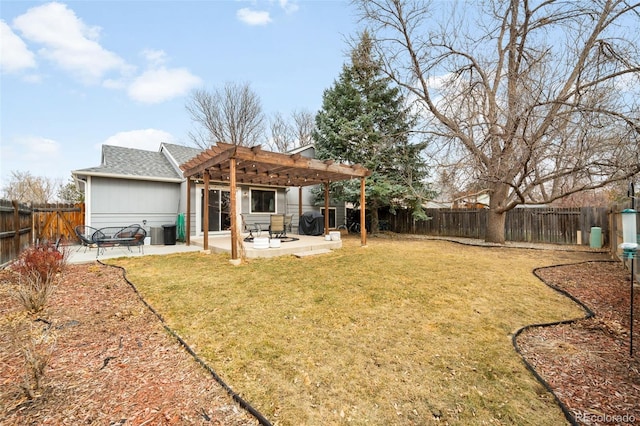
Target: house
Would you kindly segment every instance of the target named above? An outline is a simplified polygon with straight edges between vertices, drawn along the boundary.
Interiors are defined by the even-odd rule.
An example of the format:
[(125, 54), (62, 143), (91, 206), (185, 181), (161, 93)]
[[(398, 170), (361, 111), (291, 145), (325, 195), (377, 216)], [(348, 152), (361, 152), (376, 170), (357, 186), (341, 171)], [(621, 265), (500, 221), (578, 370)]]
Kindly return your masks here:
[[(229, 182), (222, 180), (209, 182), (209, 206), (204, 206), (205, 183), (197, 179), (190, 187), (190, 194), (187, 198), (187, 182), (180, 167), (204, 151), (198, 148), (162, 143), (157, 152), (109, 145), (103, 145), (100, 166), (74, 170), (72, 174), (79, 188), (85, 195), (85, 224), (97, 228), (109, 226), (122, 226), (134, 223), (142, 224), (145, 228), (160, 227), (165, 224), (175, 224), (179, 215), (191, 212), (189, 236), (203, 235), (204, 214), (208, 214), (209, 234), (219, 234), (228, 233), (231, 221)], [(240, 183), (237, 188), (238, 208), (249, 223), (268, 223), (272, 213), (293, 215), (293, 230), (297, 229), (300, 211), (324, 211), (324, 206), (314, 206), (310, 187), (289, 187), (282, 185)], [(344, 223), (345, 212), (344, 203), (339, 207), (333, 204), (329, 206), (330, 227)], [(312, 144), (294, 150), (291, 154), (313, 159), (315, 150)], [(190, 209), (185, 205), (190, 198)]]

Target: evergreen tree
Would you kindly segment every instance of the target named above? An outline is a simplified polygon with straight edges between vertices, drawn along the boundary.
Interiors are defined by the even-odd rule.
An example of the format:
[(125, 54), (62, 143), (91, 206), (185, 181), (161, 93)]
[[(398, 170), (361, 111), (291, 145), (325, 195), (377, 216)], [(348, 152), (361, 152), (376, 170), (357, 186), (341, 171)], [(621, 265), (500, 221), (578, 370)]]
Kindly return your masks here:
[(84, 194), (77, 189), (75, 181), (71, 177), (68, 182), (64, 186), (60, 186), (60, 187), (57, 193), (58, 198), (61, 202), (66, 203), (73, 204), (80, 203), (84, 202)]
[[(421, 205), (423, 200), (430, 195), (429, 187), (424, 181), (428, 172), (420, 154), (427, 143), (409, 143), (409, 137), (414, 121), (399, 89), (390, 85), (390, 79), (382, 75), (380, 63), (374, 57), (369, 33), (365, 31), (351, 54), (351, 64), (345, 64), (339, 77), (332, 87), (324, 91), (322, 107), (316, 117), (316, 129), (313, 135), (318, 159), (329, 159), (352, 164), (360, 164), (372, 171), (366, 182), (367, 209), (371, 214), (371, 231), (378, 231), (378, 208), (389, 206), (392, 210), (399, 206), (411, 208), (415, 217), (425, 217)], [(359, 204), (359, 182), (344, 181), (332, 184), (332, 193), (336, 199)]]

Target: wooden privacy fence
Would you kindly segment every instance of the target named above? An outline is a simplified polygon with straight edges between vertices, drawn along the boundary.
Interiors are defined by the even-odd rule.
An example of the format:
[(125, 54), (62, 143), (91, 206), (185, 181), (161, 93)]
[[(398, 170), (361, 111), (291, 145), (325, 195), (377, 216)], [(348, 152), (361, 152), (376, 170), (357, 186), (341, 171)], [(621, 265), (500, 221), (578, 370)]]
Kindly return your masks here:
[[(579, 244), (588, 245), (590, 241), (591, 227), (599, 227), (603, 245), (608, 246), (608, 209), (604, 208), (582, 207), (584, 208), (516, 208), (507, 212), (505, 220), (505, 240), (510, 241), (567, 244)], [(397, 211), (395, 215), (381, 212), (381, 219), (388, 221), (390, 230), (394, 232), (439, 236), (465, 237), (479, 239), (484, 239), (486, 234), (488, 210), (484, 209), (441, 209), (425, 209), (426, 214), (432, 219), (416, 221), (412, 218), (410, 212), (403, 210)]]
[(32, 206), (33, 214), (33, 225), (34, 237), (36, 241), (44, 241), (42, 240), (54, 241), (60, 237), (64, 241), (77, 240), (74, 228), (79, 225), (84, 225), (84, 202), (77, 204), (41, 204)]
[(16, 258), (22, 250), (30, 245), (32, 239), (31, 236), (32, 229), (31, 210), (28, 206), (19, 204), (15, 201), (0, 200), (0, 266), (3, 265)]
[(60, 237), (65, 243), (77, 240), (74, 229), (77, 225), (84, 225), (84, 217), (85, 207), (84, 203), (74, 204), (42, 204), (29, 206), (19, 204), (14, 201), (0, 200), (0, 265), (4, 265), (10, 261), (17, 258), (20, 252), (31, 244), (40, 241), (55, 241)]

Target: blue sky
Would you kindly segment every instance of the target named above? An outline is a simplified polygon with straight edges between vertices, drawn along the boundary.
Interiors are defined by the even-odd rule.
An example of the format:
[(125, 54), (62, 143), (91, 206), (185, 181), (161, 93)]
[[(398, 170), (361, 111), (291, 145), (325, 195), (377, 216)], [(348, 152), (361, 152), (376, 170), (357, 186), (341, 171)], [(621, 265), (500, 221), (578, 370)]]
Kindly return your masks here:
[(227, 82), (248, 83), (259, 96), (266, 114), (281, 112), (286, 118), (294, 109), (306, 109), (315, 112), (321, 107), (322, 94), (339, 75), (349, 49), (347, 39), (357, 33), (358, 23), (355, 12), (347, 1), (329, 0), (301, 1), (288, 0), (224, 1), (205, 0), (195, 1), (92, 1), (38, 2), (1, 0), (0, 5), (0, 103), (0, 187), (5, 185), (11, 171), (29, 171), (32, 175), (67, 181), (72, 170), (99, 165), (100, 147), (104, 143), (156, 150), (161, 140), (181, 144), (189, 143), (187, 133), (194, 128), (184, 107), (190, 92), (197, 87), (215, 91)]

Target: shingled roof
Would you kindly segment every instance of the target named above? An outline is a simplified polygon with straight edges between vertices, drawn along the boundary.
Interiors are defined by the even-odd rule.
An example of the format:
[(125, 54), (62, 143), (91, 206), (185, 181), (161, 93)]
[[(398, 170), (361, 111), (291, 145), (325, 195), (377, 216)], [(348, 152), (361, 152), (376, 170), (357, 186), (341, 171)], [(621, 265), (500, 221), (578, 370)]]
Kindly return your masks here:
[(201, 153), (201, 149), (163, 143), (160, 151), (152, 151), (108, 145), (102, 145), (102, 157), (100, 166), (86, 168), (73, 171), (74, 175), (96, 176), (174, 182), (179, 182), (183, 180), (182, 174), (171, 162), (167, 157), (168, 153), (178, 165)]

